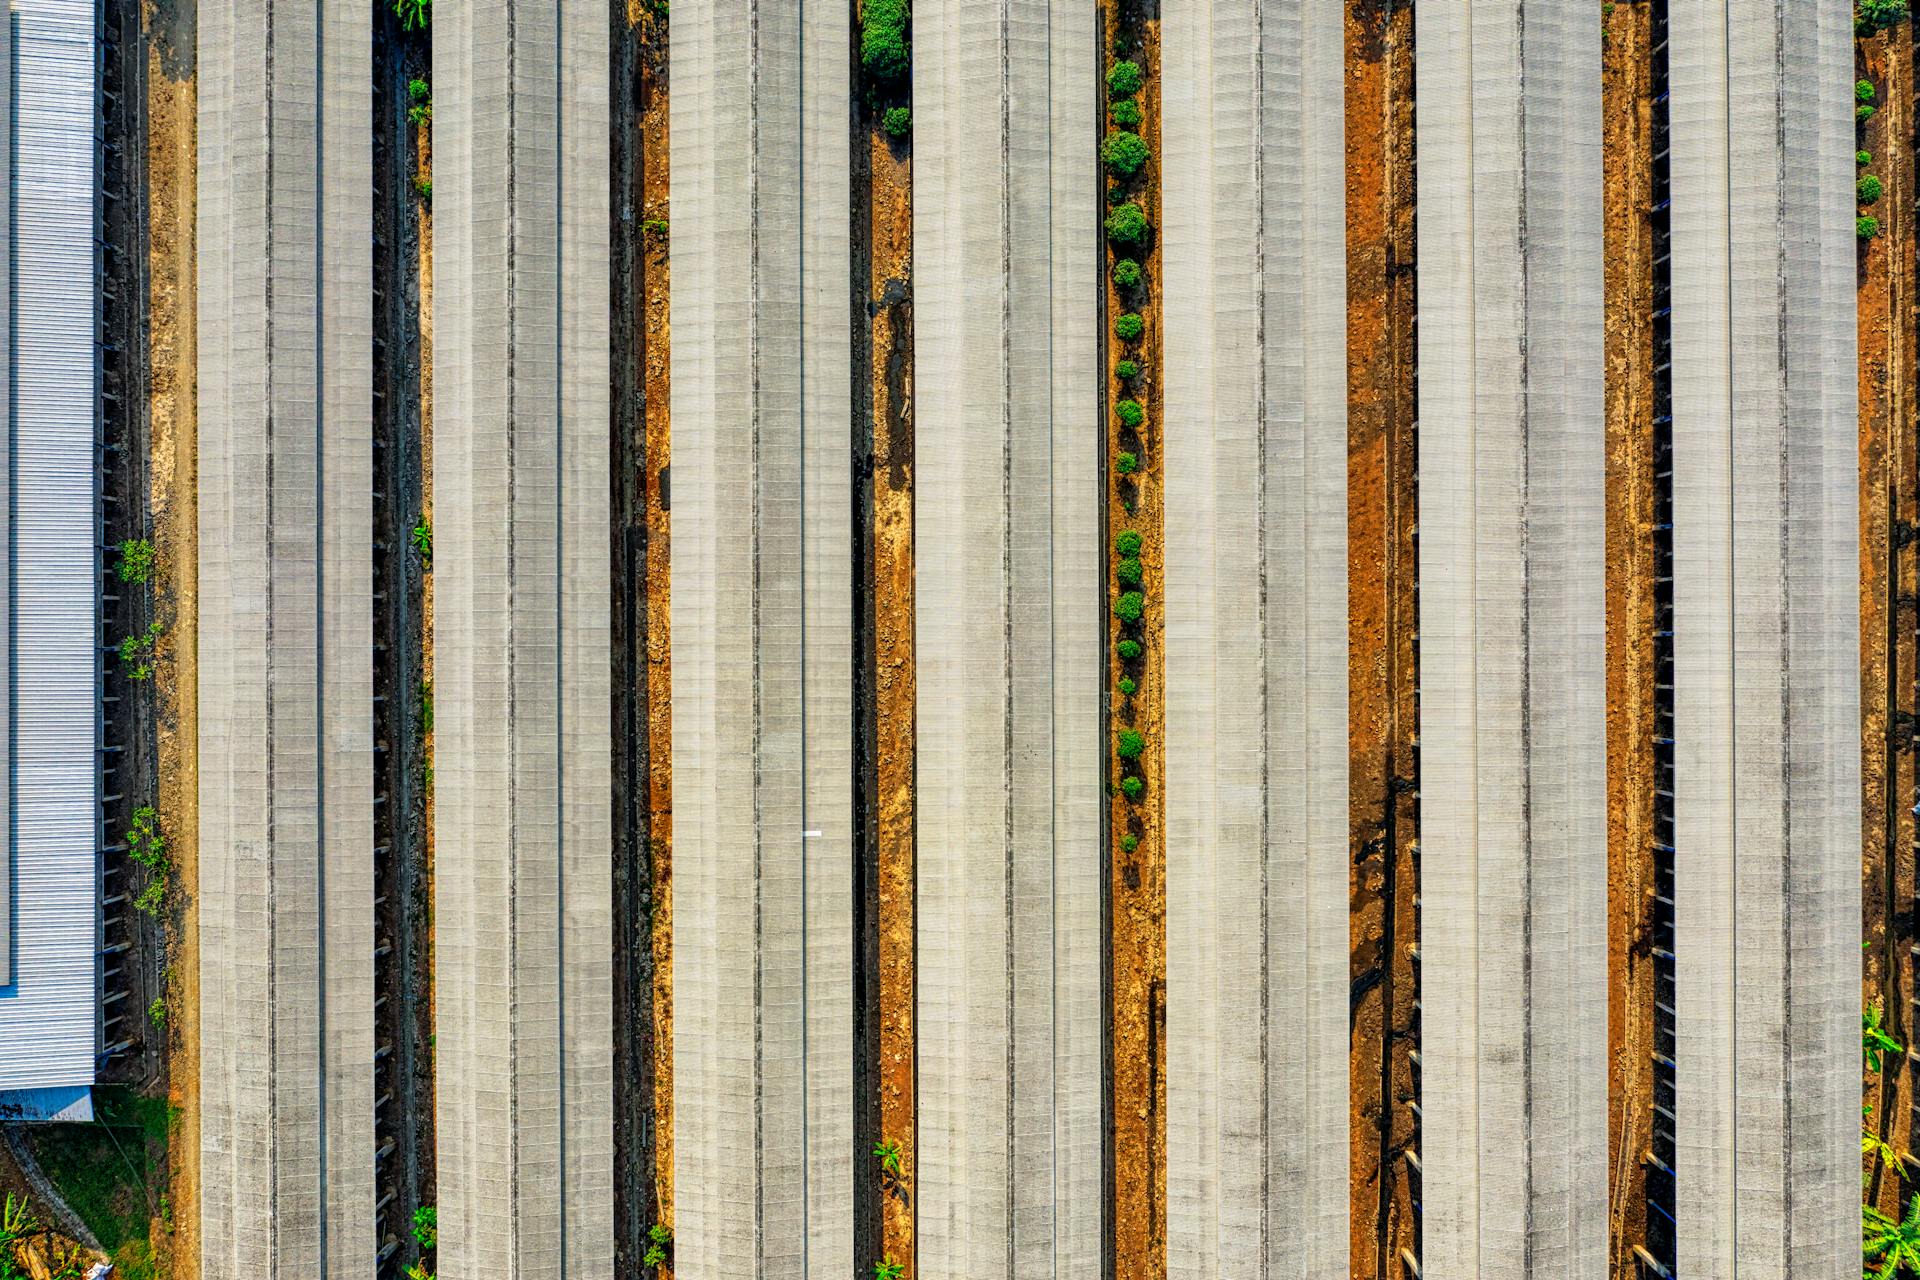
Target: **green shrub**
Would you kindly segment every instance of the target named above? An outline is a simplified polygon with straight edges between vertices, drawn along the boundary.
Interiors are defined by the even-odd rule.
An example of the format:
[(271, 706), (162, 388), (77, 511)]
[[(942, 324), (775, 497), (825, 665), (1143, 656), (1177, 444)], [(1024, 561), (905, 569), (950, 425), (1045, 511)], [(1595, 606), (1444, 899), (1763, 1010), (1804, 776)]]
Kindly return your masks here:
[(406, 31), (425, 30), (430, 22), (432, 0), (395, 0), (394, 11), (401, 21), (402, 28)]
[(1137, 557), (1141, 552), (1144, 540), (1141, 534), (1132, 530), (1126, 530), (1116, 536), (1114, 542), (1115, 552), (1122, 557)]
[(1129, 398), (1118, 401), (1115, 406), (1115, 414), (1123, 424), (1129, 428), (1137, 428), (1144, 420), (1144, 409), (1137, 400)]
[(1137, 622), (1142, 615), (1144, 608), (1144, 594), (1136, 589), (1120, 595), (1115, 601), (1114, 612), (1122, 621), (1130, 623)]
[(1108, 240), (1119, 245), (1142, 245), (1146, 240), (1150, 230), (1150, 225), (1143, 210), (1137, 203), (1128, 202), (1115, 207), (1108, 215), (1105, 221), (1105, 230)]
[(1863, 125), (1872, 119), (1876, 112), (1875, 107), (1869, 104), (1861, 104), (1856, 111), (1856, 125)]
[(1122, 851), (1126, 853), (1133, 853), (1139, 846), (1139, 837), (1131, 833), (1122, 836), (1120, 843)]
[(1150, 149), (1137, 133), (1116, 130), (1109, 133), (1103, 142), (1100, 150), (1101, 160), (1111, 172), (1126, 178), (1135, 174), (1146, 164), (1150, 156)]
[(152, 542), (146, 539), (128, 539), (119, 544), (121, 559), (118, 569), (118, 576), (123, 583), (143, 585), (150, 581), (156, 564), (156, 550)]
[(1870, 240), (1878, 235), (1880, 228), (1877, 218), (1869, 215), (1863, 215), (1856, 218), (1856, 234), (1860, 240)]
[(1869, 174), (1857, 179), (1857, 202), (1862, 205), (1871, 205), (1881, 198), (1884, 192), (1882, 181), (1876, 176)]
[(1138, 464), (1137, 456), (1129, 451), (1122, 451), (1117, 455), (1115, 466), (1117, 472), (1122, 475), (1132, 474), (1137, 470)]
[(1122, 381), (1129, 381), (1139, 376), (1141, 370), (1139, 363), (1131, 359), (1121, 359), (1116, 366), (1116, 374)]
[(1130, 99), (1113, 102), (1110, 111), (1110, 119), (1114, 125), (1124, 128), (1135, 129), (1140, 125), (1143, 117), (1140, 106)]
[(1138, 730), (1130, 728), (1122, 728), (1117, 735), (1116, 752), (1121, 759), (1130, 760), (1138, 759), (1144, 751), (1145, 741), (1143, 736)]
[(1129, 557), (1119, 561), (1116, 566), (1116, 578), (1122, 585), (1133, 587), (1141, 585), (1143, 574), (1141, 562), (1137, 557)]
[(904, 78), (910, 70), (909, 11), (906, 0), (863, 0), (861, 16), (861, 63), (867, 74), (880, 81), (890, 83)]
[(1122, 676), (1118, 682), (1118, 690), (1124, 697), (1133, 695), (1137, 687), (1135, 681), (1129, 676)]
[(1124, 795), (1130, 800), (1138, 800), (1144, 790), (1144, 783), (1142, 779), (1136, 776), (1128, 776), (1121, 781), (1120, 788)]
[(1122, 341), (1135, 341), (1144, 333), (1144, 321), (1138, 313), (1125, 313), (1117, 319), (1115, 325), (1115, 333)]
[(1132, 639), (1122, 639), (1117, 646), (1117, 651), (1122, 661), (1131, 661), (1137, 659), (1143, 651), (1139, 642)]
[(1870, 152), (1866, 150), (1860, 150), (1856, 152), (1856, 165), (1863, 167), (1871, 163), (1872, 157)]
[(1857, 102), (1873, 102), (1876, 98), (1875, 88), (1871, 81), (1864, 79), (1856, 81), (1855, 92)]
[(1113, 268), (1113, 278), (1115, 285), (1122, 289), (1130, 290), (1138, 287), (1142, 278), (1140, 263), (1132, 259), (1121, 259)]
[(1909, 0), (1859, 0), (1855, 9), (1856, 35), (1870, 35), (1906, 20), (1909, 15)]
[(416, 1207), (413, 1215), (412, 1233), (419, 1246), (424, 1249), (432, 1249), (437, 1247), (437, 1210), (435, 1206), (425, 1205)]
[(432, 119), (431, 92), (428, 82), (417, 78), (409, 81), (408, 89), (409, 105), (407, 111), (408, 120), (414, 127), (426, 127)]
[(911, 109), (905, 106), (895, 106), (886, 111), (883, 118), (883, 128), (887, 135), (895, 139), (905, 138), (911, 131)]
[(1124, 60), (1113, 63), (1105, 77), (1109, 95), (1115, 98), (1128, 98), (1138, 92), (1144, 83), (1144, 73), (1138, 64), (1130, 60)]

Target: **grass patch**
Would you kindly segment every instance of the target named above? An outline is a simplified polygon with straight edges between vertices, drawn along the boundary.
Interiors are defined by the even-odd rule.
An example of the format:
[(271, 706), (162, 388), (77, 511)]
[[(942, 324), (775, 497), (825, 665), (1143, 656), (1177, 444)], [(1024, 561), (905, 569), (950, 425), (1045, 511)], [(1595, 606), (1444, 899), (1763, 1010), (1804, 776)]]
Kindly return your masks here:
[(96, 1123), (37, 1127), (32, 1136), (35, 1156), (64, 1199), (114, 1258), (116, 1280), (154, 1280), (159, 1274), (149, 1233), (154, 1215), (166, 1217), (164, 1190), (158, 1187), (170, 1120), (166, 1099), (143, 1097), (126, 1088), (102, 1087), (95, 1090)]

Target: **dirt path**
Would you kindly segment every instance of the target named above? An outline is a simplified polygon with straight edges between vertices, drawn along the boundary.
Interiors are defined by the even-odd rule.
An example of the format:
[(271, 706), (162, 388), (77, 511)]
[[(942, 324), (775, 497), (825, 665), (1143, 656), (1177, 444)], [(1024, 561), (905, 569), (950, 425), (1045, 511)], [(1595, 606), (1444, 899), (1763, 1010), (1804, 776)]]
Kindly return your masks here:
[(671, 889), (671, 739), (669, 609), (669, 420), (670, 408), (668, 19), (666, 5), (649, 0), (613, 0), (613, 100), (619, 106), (613, 137), (613, 428), (610, 443), (614, 683), (612, 763), (615, 780), (615, 1240), (619, 1275), (640, 1276), (652, 1257), (662, 1275), (671, 1274), (673, 1205)]
[[(1912, 1044), (1916, 1030), (1912, 1020), (1915, 870), (1913, 718), (1916, 708), (1916, 554), (1910, 538), (1920, 511), (1911, 415), (1916, 353), (1912, 310), (1915, 273), (1914, 50), (1911, 24), (1903, 24), (1858, 44), (1856, 74), (1875, 86), (1877, 113), (1860, 131), (1860, 145), (1872, 158), (1859, 172), (1879, 177), (1885, 194), (1861, 211), (1879, 218), (1881, 234), (1863, 245), (1858, 279), (1861, 508), (1861, 571), (1864, 1003), (1880, 1002), (1891, 1034), (1903, 1044)], [(1905, 1058), (1889, 1054), (1885, 1071), (1864, 1099), (1879, 1138), (1901, 1153), (1913, 1147), (1913, 1074)], [(1897, 1217), (1900, 1181), (1874, 1161), (1866, 1198)]]
[(641, 27), (641, 207), (644, 234), (643, 279), (644, 474), (647, 754), (647, 827), (650, 839), (651, 1050), (656, 1222), (673, 1224), (672, 823), (669, 467), (670, 461), (669, 79), (666, 5), (640, 14), (640, 0), (633, 0), (630, 14)]
[(1419, 1250), (1407, 1156), (1417, 1146), (1413, 1052), (1417, 1047), (1417, 727), (1416, 389), (1412, 6), (1392, 0), (1364, 0), (1349, 7), (1345, 34), (1348, 75), (1346, 97), (1349, 405), (1349, 507), (1351, 918), (1351, 1275), (1369, 1280), (1401, 1275), (1400, 1255)]
[[(862, 818), (872, 863), (863, 869), (861, 963), (869, 986), (861, 1003), (869, 1024), (861, 1069), (874, 1096), (862, 1109), (875, 1137), (860, 1144), (860, 1248), (901, 1266), (903, 1280), (915, 1275), (915, 809), (914, 491), (911, 137), (891, 139), (882, 128), (885, 110), (908, 99), (907, 86), (875, 88), (861, 108), (854, 138), (855, 252), (867, 264), (856, 335), (856, 404), (866, 423), (865, 565), (870, 598), (865, 602), (863, 770), (869, 771), (871, 795)], [(891, 1144), (898, 1171), (889, 1171), (872, 1151), (874, 1143)]]
[(1607, 18), (1603, 68), (1605, 190), (1607, 445), (1607, 583), (1609, 878), (1609, 1002), (1611, 1265), (1615, 1276), (1637, 1276), (1633, 1248), (1646, 1242), (1646, 1201), (1642, 1160), (1650, 1140), (1654, 1086), (1651, 1055), (1655, 1011), (1650, 912), (1654, 885), (1655, 583), (1657, 572), (1652, 303), (1653, 245), (1648, 213), (1652, 197), (1649, 17), (1645, 4), (1617, 4)]
[(171, 1011), (167, 1098), (181, 1117), (171, 1134), (168, 1160), (173, 1225), (166, 1267), (172, 1280), (191, 1280), (199, 1275), (199, 1158), (197, 833), (197, 540), (195, 232), (196, 168), (196, 11), (194, 0), (148, 0), (144, 11), (147, 42), (150, 424), (149, 501), (160, 570), (157, 607), (169, 621), (156, 681), (158, 693), (159, 812), (167, 834), (176, 879), (167, 1005)]
[[(1112, 598), (1132, 588), (1119, 579), (1115, 540), (1128, 531), (1140, 535), (1140, 585), (1147, 605), (1137, 627), (1122, 630), (1109, 610), (1108, 711), (1110, 736), (1132, 728), (1144, 737), (1145, 751), (1130, 768), (1113, 756), (1109, 819), (1111, 1124), (1115, 1274), (1130, 1280), (1153, 1280), (1166, 1274), (1166, 1142), (1164, 748), (1164, 621), (1160, 252), (1157, 236), (1143, 252), (1113, 248), (1103, 257), (1106, 364), (1108, 590)], [(1106, 54), (1101, 70), (1124, 58), (1136, 62), (1144, 74), (1139, 132), (1151, 156), (1139, 174), (1121, 186), (1143, 207), (1151, 227), (1160, 224), (1160, 15), (1157, 0), (1100, 0)], [(1113, 278), (1114, 263), (1137, 254), (1144, 280), (1140, 287), (1123, 289)], [(1139, 313), (1145, 328), (1136, 343), (1115, 337), (1115, 320), (1127, 313)], [(1144, 421), (1131, 429), (1117, 416), (1116, 405), (1130, 398), (1144, 407)], [(1145, 791), (1135, 800), (1116, 786), (1127, 772), (1142, 778)], [(1144, 652), (1128, 661), (1117, 650), (1123, 635), (1136, 639)], [(1136, 455), (1138, 470), (1123, 474), (1119, 464), (1123, 452)], [(1107, 134), (1110, 96), (1102, 93), (1101, 135)], [(1122, 359), (1138, 362), (1138, 377), (1120, 377)]]

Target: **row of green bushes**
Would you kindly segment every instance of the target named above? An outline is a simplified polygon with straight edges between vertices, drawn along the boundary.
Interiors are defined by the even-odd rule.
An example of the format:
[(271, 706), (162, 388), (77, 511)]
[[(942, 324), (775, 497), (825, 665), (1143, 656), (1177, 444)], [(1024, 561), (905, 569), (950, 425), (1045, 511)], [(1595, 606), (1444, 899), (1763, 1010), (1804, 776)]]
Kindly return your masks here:
[(889, 137), (903, 140), (911, 131), (911, 108), (898, 100), (908, 91), (911, 69), (910, 12), (908, 0), (864, 0), (860, 12), (860, 54), (862, 67), (871, 81), (871, 91), (882, 99), (896, 99), (881, 113), (882, 127)]
[[(1857, 180), (1857, 202), (1861, 207), (1856, 219), (1856, 234), (1860, 240), (1867, 241), (1876, 237), (1881, 229), (1877, 217), (1864, 211), (1880, 199), (1884, 192), (1883, 180), (1870, 173), (1863, 173)], [(1858, 125), (1863, 127), (1875, 114), (1876, 88), (1867, 78), (1856, 81), (1855, 90), (1857, 106), (1856, 119)], [(1863, 167), (1871, 163), (1871, 153), (1863, 149), (1856, 152), (1856, 165)]]
[[(1105, 237), (1114, 259), (1110, 278), (1123, 297), (1134, 302), (1144, 283), (1143, 259), (1153, 232), (1141, 190), (1153, 155), (1141, 132), (1145, 114), (1138, 100), (1146, 76), (1137, 61), (1119, 60), (1111, 63), (1106, 75), (1109, 126), (1099, 154), (1108, 177)], [(1112, 607), (1124, 630), (1116, 648), (1124, 666), (1117, 687), (1121, 697), (1130, 698), (1137, 692), (1144, 646), (1136, 634), (1146, 609), (1142, 534), (1131, 529), (1116, 534), (1113, 546), (1113, 571), (1119, 592)], [(1145, 405), (1130, 389), (1143, 373), (1142, 360), (1129, 346), (1142, 340), (1147, 332), (1144, 317), (1136, 310), (1123, 311), (1114, 321), (1114, 340), (1127, 346), (1114, 368), (1125, 393), (1114, 400), (1113, 413), (1124, 434), (1114, 464), (1117, 475), (1132, 475), (1140, 466), (1137, 435), (1146, 418)], [(1121, 727), (1115, 735), (1114, 750), (1120, 766), (1119, 790), (1131, 801), (1139, 800), (1147, 787), (1140, 766), (1148, 744), (1138, 728)], [(1138, 836), (1129, 831), (1119, 838), (1122, 850), (1131, 854), (1138, 846)]]

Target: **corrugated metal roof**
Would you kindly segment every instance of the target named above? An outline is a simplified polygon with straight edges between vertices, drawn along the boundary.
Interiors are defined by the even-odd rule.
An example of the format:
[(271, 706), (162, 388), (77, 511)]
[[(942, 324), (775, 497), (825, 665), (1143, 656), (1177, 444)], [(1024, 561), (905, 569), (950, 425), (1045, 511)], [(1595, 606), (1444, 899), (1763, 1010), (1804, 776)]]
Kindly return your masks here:
[(94, 1079), (97, 983), (97, 758), (96, 551), (95, 18), (92, 0), (14, 0), (11, 143), (12, 255), (11, 515), (11, 838), (14, 867), (12, 985), (0, 990), (0, 1090), (87, 1084)]
[[(13, 862), (10, 842), (0, 845), (0, 990), (11, 986), (13, 979)], [(5, 156), (11, 181), (12, 136), (13, 25), (10, 19), (0, 24), (0, 103), (9, 104), (0, 114), (0, 156)], [(6, 200), (0, 200), (0, 281), (12, 282), (12, 187), (10, 182)], [(0, 584), (10, 579), (11, 539), (11, 485), (0, 485)], [(12, 380), (10, 374), (0, 378), (0, 458), (11, 457), (12, 415)], [(11, 305), (0, 323), (0, 370), (11, 370)], [(11, 591), (0, 590), (0, 639), (11, 634)], [(11, 733), (0, 732), (0, 778), (11, 777)], [(11, 788), (0, 788), (0, 831), (11, 830)], [(11, 701), (11, 663), (0, 663), (0, 709)]]

